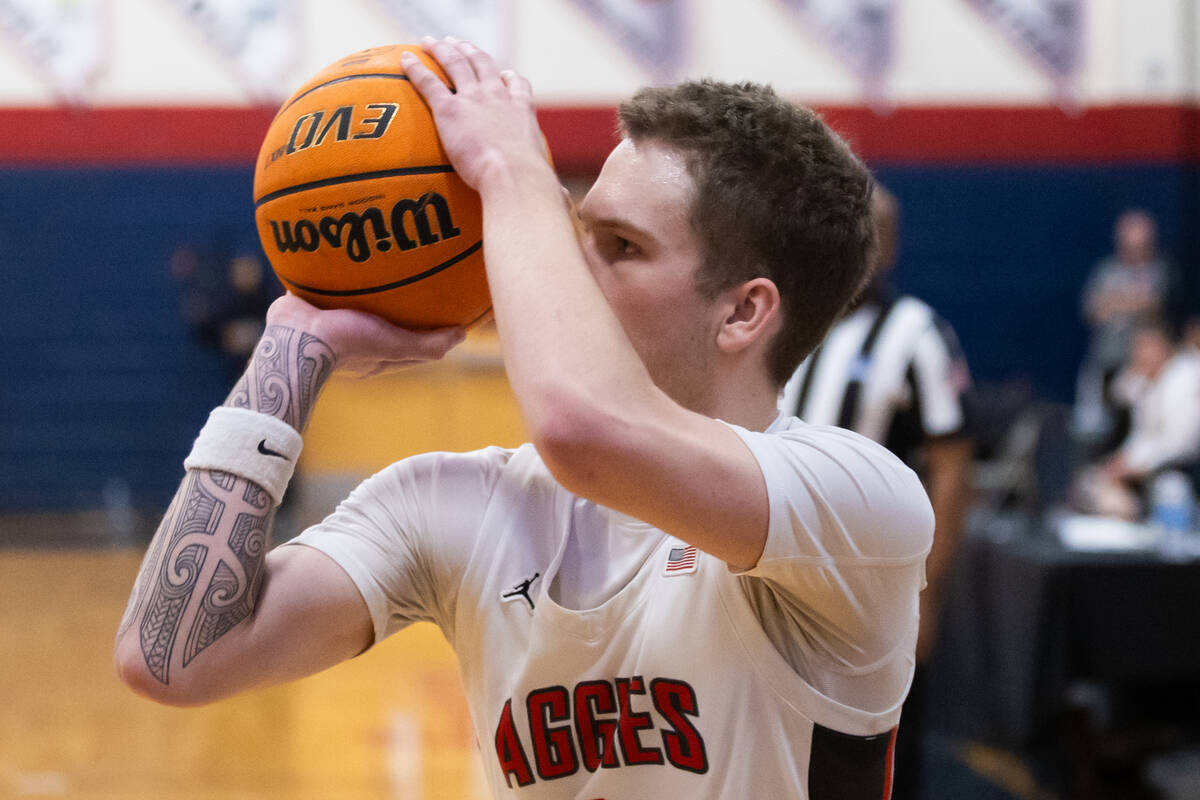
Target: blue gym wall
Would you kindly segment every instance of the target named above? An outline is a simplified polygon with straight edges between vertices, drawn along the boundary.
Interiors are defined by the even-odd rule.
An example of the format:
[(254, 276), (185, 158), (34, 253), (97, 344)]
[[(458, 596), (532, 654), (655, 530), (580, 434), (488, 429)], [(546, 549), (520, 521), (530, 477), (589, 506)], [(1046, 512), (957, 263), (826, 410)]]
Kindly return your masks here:
[[(0, 174), (0, 239), (6, 259), (0, 285), (7, 303), (0, 320), (0, 510), (101, 507), (106, 484), (127, 484), (137, 507), (162, 508), (182, 475), (181, 461), (210, 408), (224, 399), (227, 379), (214, 352), (191, 338), (181, 317), (179, 292), (168, 271), (171, 254), (178, 246), (218, 247), (229, 253), (255, 248), (249, 167), (135, 168), (9, 168)], [(1109, 249), (1113, 216), (1129, 205), (1142, 205), (1160, 217), (1165, 248), (1177, 252), (1189, 275), (1196, 255), (1180, 236), (1193, 233), (1196, 171), (1171, 164), (1111, 166), (1012, 166), (880, 164), (875, 171), (902, 201), (902, 251), (895, 277), (901, 287), (930, 301), (956, 327), (977, 381), (987, 383), (1025, 375), (1041, 397), (1068, 401), (1085, 339), (1077, 296), (1091, 264)]]
[(0, 375), (0, 509), (100, 508), (105, 485), (127, 484), (137, 505), (161, 506), (168, 500), (183, 473), (181, 462), (209, 409), (222, 401), (228, 389), (217, 354), (191, 338), (181, 316), (179, 291), (169, 272), (170, 255), (180, 245), (256, 248), (249, 169), (80, 169), (9, 169), (0, 174), (0, 195), (9, 207), (0, 214), (0, 236), (7, 260), (0, 283), (7, 305), (0, 319)]

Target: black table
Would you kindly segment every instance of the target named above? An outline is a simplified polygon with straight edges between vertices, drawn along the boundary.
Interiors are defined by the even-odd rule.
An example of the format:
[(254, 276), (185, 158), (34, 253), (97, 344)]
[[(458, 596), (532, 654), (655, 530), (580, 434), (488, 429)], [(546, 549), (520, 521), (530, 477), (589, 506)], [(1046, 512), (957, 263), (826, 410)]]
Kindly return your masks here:
[(936, 698), (930, 713), (934, 725), (950, 733), (1010, 748), (1033, 756), (1056, 773), (1078, 769), (1078, 747), (1062, 740), (1072, 734), (1063, 725), (1080, 701), (1080, 687), (1100, 687), (1102, 697), (1156, 697), (1157, 706), (1138, 700), (1135, 707), (1111, 707), (1113, 728), (1159, 722), (1175, 726), (1200, 725), (1200, 561), (1169, 562), (1153, 551), (1087, 552), (1067, 550), (1040, 520), (1017, 516), (976, 520), (969, 530), (951, 576), (938, 641), (930, 667), (929, 693)]

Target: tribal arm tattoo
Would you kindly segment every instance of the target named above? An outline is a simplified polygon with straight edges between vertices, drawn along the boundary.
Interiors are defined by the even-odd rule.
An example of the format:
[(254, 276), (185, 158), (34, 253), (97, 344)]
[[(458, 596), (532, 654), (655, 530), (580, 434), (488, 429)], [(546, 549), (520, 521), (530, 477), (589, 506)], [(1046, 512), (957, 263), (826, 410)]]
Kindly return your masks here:
[[(173, 670), (185, 670), (194, 658), (253, 613), (264, 577), (264, 562), (275, 514), (270, 497), (259, 485), (233, 474), (214, 470), (189, 470), (149, 546), (117, 636), (119, 640), (135, 631), (147, 671), (163, 684), (169, 686)], [(277, 324), (266, 329), (244, 373), (224, 405), (245, 408), (277, 417), (302, 432), (320, 389), (333, 370), (333, 352), (321, 339)]]

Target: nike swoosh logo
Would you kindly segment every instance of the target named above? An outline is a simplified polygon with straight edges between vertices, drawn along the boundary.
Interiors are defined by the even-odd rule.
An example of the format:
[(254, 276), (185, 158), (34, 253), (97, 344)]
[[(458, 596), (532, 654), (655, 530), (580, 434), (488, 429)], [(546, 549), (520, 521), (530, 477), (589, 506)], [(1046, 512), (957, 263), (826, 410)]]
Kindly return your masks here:
[(264, 455), (281, 458), (288, 460), (286, 455), (270, 449), (266, 447), (266, 442), (264, 438), (257, 445), (258, 452)]

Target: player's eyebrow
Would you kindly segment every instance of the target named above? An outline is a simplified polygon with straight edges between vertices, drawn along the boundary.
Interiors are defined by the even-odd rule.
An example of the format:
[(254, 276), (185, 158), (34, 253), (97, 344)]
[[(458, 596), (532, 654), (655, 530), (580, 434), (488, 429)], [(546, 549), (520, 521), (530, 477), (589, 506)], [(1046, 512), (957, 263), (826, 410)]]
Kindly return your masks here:
[(597, 217), (589, 215), (580, 210), (579, 215), (582, 221), (590, 227), (601, 227), (618, 230), (629, 234), (634, 238), (650, 242), (657, 242), (657, 237), (649, 231), (620, 216), (611, 216)]

